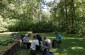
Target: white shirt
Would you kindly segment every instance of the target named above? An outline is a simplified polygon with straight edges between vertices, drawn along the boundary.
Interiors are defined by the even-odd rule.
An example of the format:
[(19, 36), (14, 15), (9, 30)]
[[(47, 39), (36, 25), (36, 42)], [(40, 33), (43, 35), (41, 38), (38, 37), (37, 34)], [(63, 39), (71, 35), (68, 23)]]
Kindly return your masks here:
[(51, 43), (51, 40), (49, 39), (44, 40), (48, 43)]
[(32, 50), (36, 50), (36, 45), (39, 45), (39, 41), (36, 39), (34, 40), (33, 40), (31, 44), (31, 48)]
[(50, 49), (52, 45), (52, 43), (50, 39), (46, 39), (44, 43), (44, 47), (47, 48), (49, 48)]

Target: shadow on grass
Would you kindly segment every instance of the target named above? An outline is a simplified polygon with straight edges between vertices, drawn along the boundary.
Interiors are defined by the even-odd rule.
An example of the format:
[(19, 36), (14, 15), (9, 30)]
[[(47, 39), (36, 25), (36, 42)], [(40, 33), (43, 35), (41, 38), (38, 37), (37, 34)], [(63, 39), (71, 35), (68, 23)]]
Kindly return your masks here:
[(19, 48), (15, 54), (16, 55), (30, 55), (28, 49), (25, 49)]
[(85, 55), (85, 42), (84, 44), (85, 40), (83, 39), (64, 39), (61, 44), (61, 47), (56, 49), (58, 50), (54, 52), (56, 53), (57, 51), (59, 54), (60, 55)]
[[(85, 41), (82, 37), (78, 37), (74, 35), (63, 35), (63, 39), (60, 47), (55, 49), (52, 48), (51, 51), (52, 53), (53, 51), (54, 55), (85, 55)], [(30, 55), (28, 50), (24, 49), (19, 49), (19, 52), (18, 50), (16, 55)], [(48, 36), (52, 41), (55, 37), (55, 35), (51, 33), (52, 34), (48, 33), (48, 34), (45, 33), (40, 34), (43, 36), (41, 37)]]

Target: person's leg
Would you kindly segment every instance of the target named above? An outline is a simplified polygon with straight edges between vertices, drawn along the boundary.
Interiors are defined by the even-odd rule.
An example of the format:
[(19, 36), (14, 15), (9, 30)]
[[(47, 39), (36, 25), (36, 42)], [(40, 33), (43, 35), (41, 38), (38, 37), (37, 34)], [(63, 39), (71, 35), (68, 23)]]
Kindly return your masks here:
[(59, 46), (60, 48), (61, 40), (59, 40), (58, 44), (58, 48)]
[(52, 47), (55, 48), (57, 44), (57, 41), (54, 39), (52, 42)]
[(32, 50), (30, 50), (30, 55), (36, 55), (36, 51)]
[(27, 43), (27, 49), (30, 49), (31, 43), (29, 43), (31, 42)]
[(60, 42), (59, 41), (59, 39), (56, 39), (56, 43)]
[(23, 48), (27, 48), (27, 43), (23, 43)]
[(56, 40), (55, 42), (54, 40), (54, 48), (56, 48), (57, 44)]

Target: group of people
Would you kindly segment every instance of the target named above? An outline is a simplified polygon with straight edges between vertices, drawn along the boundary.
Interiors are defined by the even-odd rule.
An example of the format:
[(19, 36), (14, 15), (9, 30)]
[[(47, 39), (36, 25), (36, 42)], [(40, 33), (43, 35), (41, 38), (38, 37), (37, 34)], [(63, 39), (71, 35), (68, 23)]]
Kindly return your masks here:
[(60, 34), (57, 32), (55, 32), (56, 36), (56, 38), (52, 41), (47, 37), (46, 36), (42, 38), (43, 37), (39, 34), (33, 35), (33, 39), (31, 43), (29, 40), (30, 40), (30, 36), (27, 34), (23, 37), (22, 42), (27, 45), (27, 49), (29, 49), (33, 52), (38, 51), (42, 51), (40, 52), (44, 51), (48, 51), (52, 48), (50, 47), (54, 47), (56, 43), (57, 46), (57, 43), (61, 42), (61, 38), (62, 38), (61, 34)]

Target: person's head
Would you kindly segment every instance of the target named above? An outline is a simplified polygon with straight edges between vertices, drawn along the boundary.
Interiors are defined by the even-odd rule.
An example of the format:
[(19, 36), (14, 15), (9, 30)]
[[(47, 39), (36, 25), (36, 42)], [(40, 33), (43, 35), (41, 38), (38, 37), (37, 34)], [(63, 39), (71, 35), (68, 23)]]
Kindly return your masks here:
[(25, 37), (28, 37), (28, 34), (25, 34)]
[(36, 34), (36, 37), (41, 37), (41, 35), (40, 34)]
[(44, 39), (45, 40), (48, 38), (45, 36)]
[(33, 39), (37, 39), (36, 35), (33, 35)]
[(55, 33), (56, 34), (58, 34), (57, 30)]
[(30, 38), (32, 34), (30, 33), (28, 33), (28, 35)]
[(42, 41), (42, 38), (40, 34), (36, 34), (37, 39), (41, 41)]

